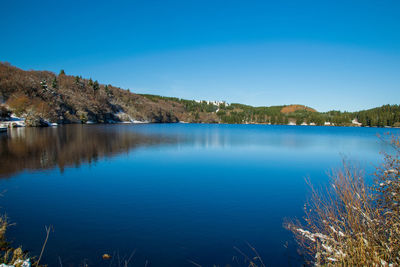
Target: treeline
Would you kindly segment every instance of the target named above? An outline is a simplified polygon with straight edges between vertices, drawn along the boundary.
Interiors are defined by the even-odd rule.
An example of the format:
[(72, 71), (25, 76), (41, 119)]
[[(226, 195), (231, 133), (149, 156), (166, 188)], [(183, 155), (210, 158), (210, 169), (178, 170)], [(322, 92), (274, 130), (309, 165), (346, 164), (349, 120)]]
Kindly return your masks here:
[[(322, 125), (329, 121), (337, 124), (346, 123), (351, 123), (351, 119), (348, 115), (338, 114), (337, 112), (319, 113), (305, 106), (300, 105), (282, 106), (260, 107), (255, 107), (239, 104), (234, 104), (220, 109), (217, 113), (223, 123), (255, 123), (278, 124), (286, 125), (290, 123), (295, 124), (300, 124), (305, 123), (309, 124)], [(289, 107), (297, 107), (288, 112), (282, 112)]]
[(286, 124), (291, 123), (299, 125), (303, 123), (315, 125), (325, 125), (346, 126), (359, 125), (373, 127), (400, 127), (400, 105), (386, 105), (372, 109), (355, 112), (347, 112), (335, 111), (321, 112), (311, 111), (304, 108), (288, 113), (283, 113), (282, 110), (285, 106), (260, 107), (254, 107), (238, 104), (233, 104), (231, 105), (220, 109), (217, 114), (223, 123), (257, 123), (280, 124)]
[(175, 102), (181, 104), (184, 108), (186, 112), (216, 112), (218, 109), (218, 105), (213, 104), (208, 102), (204, 100), (201, 101), (189, 100), (173, 97), (168, 97), (156, 95), (144, 94), (139, 94), (155, 102), (159, 102), (160, 100), (169, 101)]
[(355, 113), (356, 116), (359, 122), (366, 126), (376, 126), (380, 127), (389, 126), (395, 126), (400, 127), (400, 105), (385, 105), (380, 107), (362, 111)]
[(198, 118), (198, 114), (203, 113), (216, 113), (220, 123), (237, 124), (249, 123), (272, 124), (284, 125), (291, 124), (301, 125), (302, 124), (322, 126), (323, 125), (346, 126), (392, 127), (400, 127), (400, 105), (386, 105), (372, 109), (355, 112), (345, 112), (333, 110), (326, 112), (318, 112), (311, 108), (301, 105), (288, 105), (264, 107), (257, 107), (236, 103), (229, 104), (223, 103), (216, 104), (208, 101), (200, 101), (188, 100), (172, 97), (166, 97), (155, 95), (141, 94), (145, 97), (155, 102), (162, 101), (170, 101), (181, 104), (187, 113), (194, 114), (197, 121), (193, 122), (201, 122)]

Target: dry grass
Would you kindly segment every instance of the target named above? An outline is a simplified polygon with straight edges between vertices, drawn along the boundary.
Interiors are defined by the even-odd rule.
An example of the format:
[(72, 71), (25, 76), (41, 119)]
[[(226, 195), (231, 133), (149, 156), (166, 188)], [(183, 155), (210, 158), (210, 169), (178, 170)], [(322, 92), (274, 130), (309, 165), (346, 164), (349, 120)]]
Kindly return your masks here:
[[(251, 252), (251, 254), (247, 254), (243, 252), (243, 251), (236, 247), (233, 248), (242, 256), (244, 260), (244, 264), (241, 266), (256, 267), (266, 267), (266, 266), (263, 261), (257, 250), (249, 243), (247, 243), (247, 245)], [(238, 261), (239, 265), (242, 265), (239, 263)], [(236, 256), (235, 259), (237, 260)]]
[(366, 185), (364, 173), (345, 160), (342, 169), (331, 174), (331, 182), (330, 187), (323, 190), (317, 190), (310, 184), (312, 195), (310, 201), (305, 204), (305, 224), (298, 221), (285, 223), (286, 228), (292, 231), (310, 264), (329, 266), (400, 266), (400, 211), (399, 207), (400, 181), (400, 162), (399, 158), (400, 150), (399, 137), (392, 137), (391, 143), (395, 151), (391, 154), (384, 154), (384, 164), (376, 170), (374, 184)]
[(4, 216), (0, 216), (0, 264), (5, 264), (9, 266), (21, 267), (30, 266), (43, 267), (48, 265), (40, 265), (39, 263), (45, 249), (46, 245), (50, 232), (51, 227), (46, 227), (46, 236), (45, 241), (42, 247), (41, 253), (38, 259), (35, 262), (35, 257), (29, 257), (27, 252), (23, 251), (21, 247), (13, 248), (6, 238), (6, 231), (10, 225), (8, 221), (6, 216), (2, 215)]
[(17, 267), (18, 267), (22, 266), (23, 262), (29, 259), (27, 253), (23, 252), (22, 248), (21, 247), (15, 248), (10, 247), (10, 243), (6, 241), (5, 233), (9, 225), (9, 222), (8, 222), (6, 217), (1, 215), (0, 220), (0, 251), (1, 249), (0, 256), (0, 263), (4, 263), (8, 265), (13, 265)]

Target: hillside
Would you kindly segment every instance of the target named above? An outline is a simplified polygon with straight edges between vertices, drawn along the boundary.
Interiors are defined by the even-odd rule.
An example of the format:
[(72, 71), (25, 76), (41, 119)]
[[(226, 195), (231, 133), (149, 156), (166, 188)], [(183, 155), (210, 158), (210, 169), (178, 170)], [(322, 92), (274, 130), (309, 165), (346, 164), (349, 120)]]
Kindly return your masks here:
[(101, 84), (97, 81), (69, 75), (62, 71), (58, 74), (47, 71), (25, 71), (6, 63), (0, 63), (0, 103), (4, 104), (0, 107), (0, 117), (6, 118), (12, 112), (19, 116), (25, 117), (28, 125), (33, 126), (45, 125), (44, 121), (62, 124), (69, 123), (84, 123), (88, 122), (107, 123), (126, 121), (161, 122), (225, 123), (251, 123), (274, 124), (303, 123), (315, 125), (324, 125), (326, 121), (334, 125), (351, 126), (356, 118), (363, 126), (400, 126), (400, 107), (396, 105), (388, 105), (368, 110), (356, 112), (348, 112), (332, 111), (321, 113), (312, 108), (302, 105), (288, 105), (264, 107), (254, 107), (237, 103), (229, 104), (222, 102), (201, 101), (187, 100), (174, 97), (166, 97), (154, 95), (138, 94), (111, 85)]
[[(59, 75), (46, 71), (26, 71), (0, 62), (0, 101), (7, 104), (10, 109), (18, 115), (22, 115), (28, 118), (40, 118), (59, 123), (77, 123), (91, 121), (99, 123), (126, 120), (132, 120), (154, 122), (176, 122), (184, 120), (191, 121), (194, 117), (186, 111), (183, 104), (167, 99), (159, 99), (155, 101), (143, 96), (109, 85), (100, 84), (96, 81), (66, 74), (62, 70)], [(208, 122), (213, 122), (217, 120), (216, 114), (200, 114), (203, 121)]]
[(307, 111), (316, 112), (316, 110), (312, 108), (302, 105), (290, 105), (283, 107), (281, 110), (281, 112), (285, 114), (289, 114), (298, 111)]

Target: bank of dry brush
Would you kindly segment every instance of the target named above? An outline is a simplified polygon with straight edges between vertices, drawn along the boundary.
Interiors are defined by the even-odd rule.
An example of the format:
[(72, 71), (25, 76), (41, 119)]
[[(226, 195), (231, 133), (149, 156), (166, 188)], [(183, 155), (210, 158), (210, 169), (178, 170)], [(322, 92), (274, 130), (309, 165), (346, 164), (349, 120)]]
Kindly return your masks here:
[(332, 173), (330, 186), (324, 190), (317, 190), (311, 185), (311, 199), (304, 205), (305, 219), (302, 223), (298, 220), (284, 224), (294, 235), (305, 255), (308, 263), (320, 266), (334, 266), (338, 265), (351, 266), (400, 266), (400, 210), (399, 206), (400, 194), (400, 138), (393, 135), (389, 141), (395, 152), (390, 153), (384, 153), (384, 163), (375, 170), (373, 184), (367, 183), (363, 172), (350, 163), (345, 161), (341, 170)]

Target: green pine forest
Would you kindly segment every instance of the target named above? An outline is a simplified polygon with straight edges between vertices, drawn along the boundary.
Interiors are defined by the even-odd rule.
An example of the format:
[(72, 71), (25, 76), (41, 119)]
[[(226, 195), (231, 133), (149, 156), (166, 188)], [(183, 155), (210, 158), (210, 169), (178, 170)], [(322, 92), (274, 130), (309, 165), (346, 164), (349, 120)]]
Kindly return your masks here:
[[(154, 102), (161, 100), (168, 100), (183, 104), (187, 112), (197, 114), (204, 113), (216, 112), (221, 123), (238, 124), (248, 123), (271, 124), (288, 124), (291, 122), (298, 124), (305, 123), (309, 124), (312, 123), (316, 125), (324, 125), (326, 121), (336, 126), (353, 126), (352, 120), (356, 119), (362, 126), (375, 127), (400, 127), (400, 105), (385, 105), (376, 108), (354, 112), (344, 112), (338, 111), (318, 112), (311, 108), (300, 105), (288, 105), (264, 107), (255, 107), (247, 105), (235, 103), (229, 104), (223, 103), (218, 105), (207, 101), (199, 101), (181, 99), (173, 97), (166, 97), (155, 95), (141, 94)], [(283, 108), (293, 107), (291, 112), (285, 112)]]

